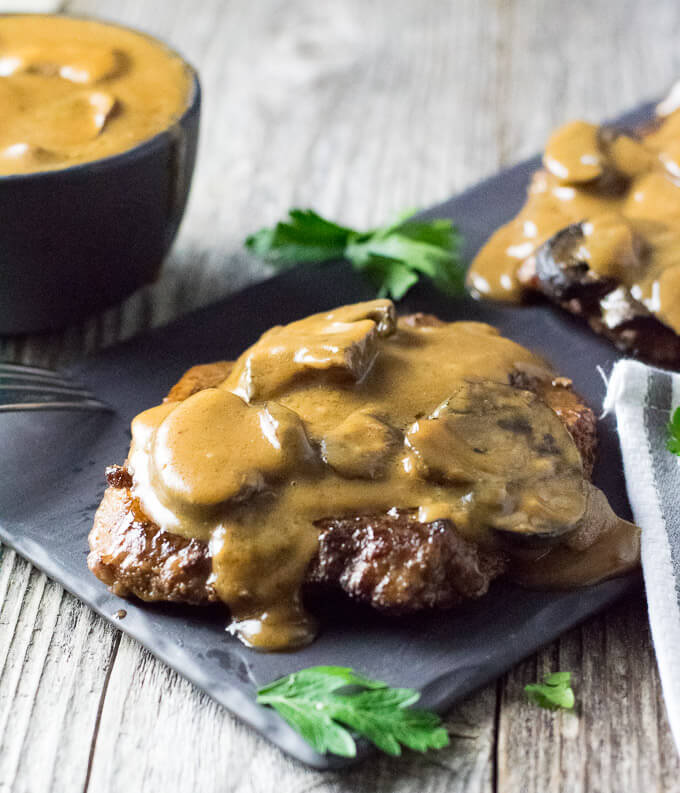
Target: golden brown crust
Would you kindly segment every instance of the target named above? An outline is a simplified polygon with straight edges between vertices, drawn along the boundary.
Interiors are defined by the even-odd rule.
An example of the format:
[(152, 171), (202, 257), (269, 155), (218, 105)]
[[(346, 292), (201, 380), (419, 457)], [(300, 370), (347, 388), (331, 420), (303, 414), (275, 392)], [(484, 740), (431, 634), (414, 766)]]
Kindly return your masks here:
[(164, 531), (144, 516), (127, 487), (112, 484), (107, 489), (95, 516), (94, 524), (89, 536), (90, 552), (87, 559), (90, 570), (116, 594), (123, 597), (133, 594), (146, 601), (169, 601), (196, 604), (218, 600), (208, 581), (212, 569), (207, 546), (200, 541), (187, 539)]
[(596, 457), (597, 443), (597, 419), (592, 409), (583, 403), (580, 396), (574, 393), (570, 386), (556, 384), (550, 387), (545, 387), (539, 392), (544, 401), (553, 409), (562, 420), (573, 438), (575, 443), (581, 454), (583, 462), (584, 474), (590, 480)]
[(505, 571), (508, 562), (504, 554), (495, 551), (485, 552), (476, 544), (465, 539), (453, 529), (448, 521), (420, 522), (411, 511), (394, 511), (387, 515), (354, 517), (319, 521), (319, 550), (308, 572), (308, 580), (313, 583), (338, 585), (353, 599), (370, 602), (374, 608), (394, 614), (404, 614), (432, 608), (449, 608), (469, 598), (479, 597), (487, 592), (491, 581)]
[(197, 365), (186, 371), (164, 399), (164, 402), (173, 401), (183, 401), (193, 394), (206, 388), (215, 387), (225, 380), (233, 366), (233, 362), (219, 361), (206, 364)]

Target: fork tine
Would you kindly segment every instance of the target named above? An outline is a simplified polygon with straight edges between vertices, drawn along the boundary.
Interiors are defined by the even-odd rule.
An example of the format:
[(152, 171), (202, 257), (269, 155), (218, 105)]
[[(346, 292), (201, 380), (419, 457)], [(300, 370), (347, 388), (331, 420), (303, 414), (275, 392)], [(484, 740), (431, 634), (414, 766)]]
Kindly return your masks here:
[(95, 395), (85, 389), (74, 386), (60, 386), (28, 384), (10, 384), (6, 385), (0, 385), (0, 401), (2, 401), (2, 396), (4, 392), (24, 392), (43, 395), (58, 394), (62, 395), (95, 399)]
[(0, 410), (6, 410), (23, 408), (29, 409), (23, 406), (34, 406), (30, 409), (37, 409), (41, 406), (46, 409), (60, 407), (89, 406), (89, 407), (100, 406), (104, 409), (110, 409), (105, 404), (88, 392), (69, 389), (54, 388), (50, 389), (40, 389), (20, 387), (0, 389)]
[(66, 401), (18, 403), (0, 404), (0, 413), (5, 412), (32, 411), (33, 410), (92, 410), (110, 412), (113, 410), (110, 406), (96, 400), (79, 400), (70, 402)]
[(30, 385), (38, 385), (43, 384), (47, 386), (51, 386), (58, 385), (67, 386), (71, 385), (70, 381), (65, 378), (57, 377), (52, 377), (31, 373), (6, 373), (0, 372), (0, 385), (20, 384), (24, 383)]
[(73, 383), (69, 379), (50, 369), (6, 362), (0, 362), (0, 412), (6, 412), (24, 410), (113, 410), (110, 406), (98, 400), (92, 392)]
[(14, 373), (27, 375), (32, 374), (59, 379), (63, 379), (62, 375), (52, 369), (9, 362), (0, 362), (0, 375)]

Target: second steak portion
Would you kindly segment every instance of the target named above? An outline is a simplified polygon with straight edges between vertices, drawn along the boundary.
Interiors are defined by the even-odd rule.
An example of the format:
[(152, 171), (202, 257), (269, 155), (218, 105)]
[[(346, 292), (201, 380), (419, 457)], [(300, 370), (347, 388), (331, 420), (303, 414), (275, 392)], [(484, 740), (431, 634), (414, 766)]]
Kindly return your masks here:
[(518, 273), (519, 280), (526, 288), (538, 291), (570, 313), (587, 321), (593, 331), (610, 340), (620, 350), (656, 365), (674, 368), (680, 368), (680, 336), (649, 311), (644, 304), (634, 298), (629, 290), (612, 279), (600, 276), (591, 269), (588, 262), (582, 255), (584, 235), (583, 223), (567, 226), (543, 244), (534, 255), (525, 261)]

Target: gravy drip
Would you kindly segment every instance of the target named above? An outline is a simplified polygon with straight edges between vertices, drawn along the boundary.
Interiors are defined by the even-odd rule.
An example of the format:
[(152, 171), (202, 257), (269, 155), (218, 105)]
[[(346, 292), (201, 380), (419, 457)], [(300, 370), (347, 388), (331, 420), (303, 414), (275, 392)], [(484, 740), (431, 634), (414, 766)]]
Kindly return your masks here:
[(0, 129), (0, 175), (24, 173), (62, 168), (122, 152), (166, 129), (186, 107), (191, 79), (181, 59), (146, 36), (118, 27), (92, 21), (40, 15), (0, 15), (0, 106), (2, 110)]
[(544, 168), (533, 175), (525, 205), (516, 217), (494, 233), (473, 261), (468, 277), (468, 285), (476, 296), (512, 301), (521, 300), (522, 288), (517, 276), (519, 267), (547, 240), (570, 224), (584, 222), (584, 241), (578, 255), (599, 275), (614, 278), (663, 323), (680, 333), (680, 110), (675, 109), (652, 130), (639, 139), (582, 121), (572, 122), (558, 129), (549, 139), (543, 157)]
[[(549, 381), (554, 376), (544, 361), (483, 323), (465, 322), (429, 324), (397, 319), (391, 301), (380, 300), (344, 307), (269, 330), (239, 358), (226, 380), (178, 402), (167, 402), (134, 418), (128, 467), (133, 477), (133, 492), (145, 513), (166, 531), (208, 542), (213, 563), (212, 586), (231, 611), (232, 629), (246, 644), (270, 651), (298, 646), (311, 641), (316, 627), (303, 608), (300, 591), (308, 567), (319, 546), (316, 522), (324, 518), (387, 513), (391, 508), (417, 510), (423, 522), (449, 518), (464, 537), (487, 548), (511, 547), (518, 538), (524, 561), (538, 543), (540, 564), (549, 569), (553, 546), (574, 561), (570, 580), (579, 583), (578, 561), (595, 538), (576, 549), (562, 543), (589, 522), (591, 487), (584, 479), (580, 454), (560, 418), (534, 393), (510, 386), (510, 374), (522, 371)], [(625, 561), (600, 565), (599, 578), (636, 564), (637, 529), (615, 517), (602, 497), (600, 508), (631, 550)]]

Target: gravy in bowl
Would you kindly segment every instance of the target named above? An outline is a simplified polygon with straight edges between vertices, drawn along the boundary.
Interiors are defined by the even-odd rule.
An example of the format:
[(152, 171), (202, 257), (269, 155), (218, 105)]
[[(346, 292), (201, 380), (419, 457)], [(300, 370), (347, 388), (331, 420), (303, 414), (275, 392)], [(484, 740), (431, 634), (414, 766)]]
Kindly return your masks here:
[(95, 21), (47, 15), (0, 15), (0, 105), (2, 112), (0, 131), (0, 175), (18, 174), (59, 169), (119, 154), (167, 129), (186, 109), (192, 89), (192, 77), (183, 60), (157, 41), (131, 30)]

